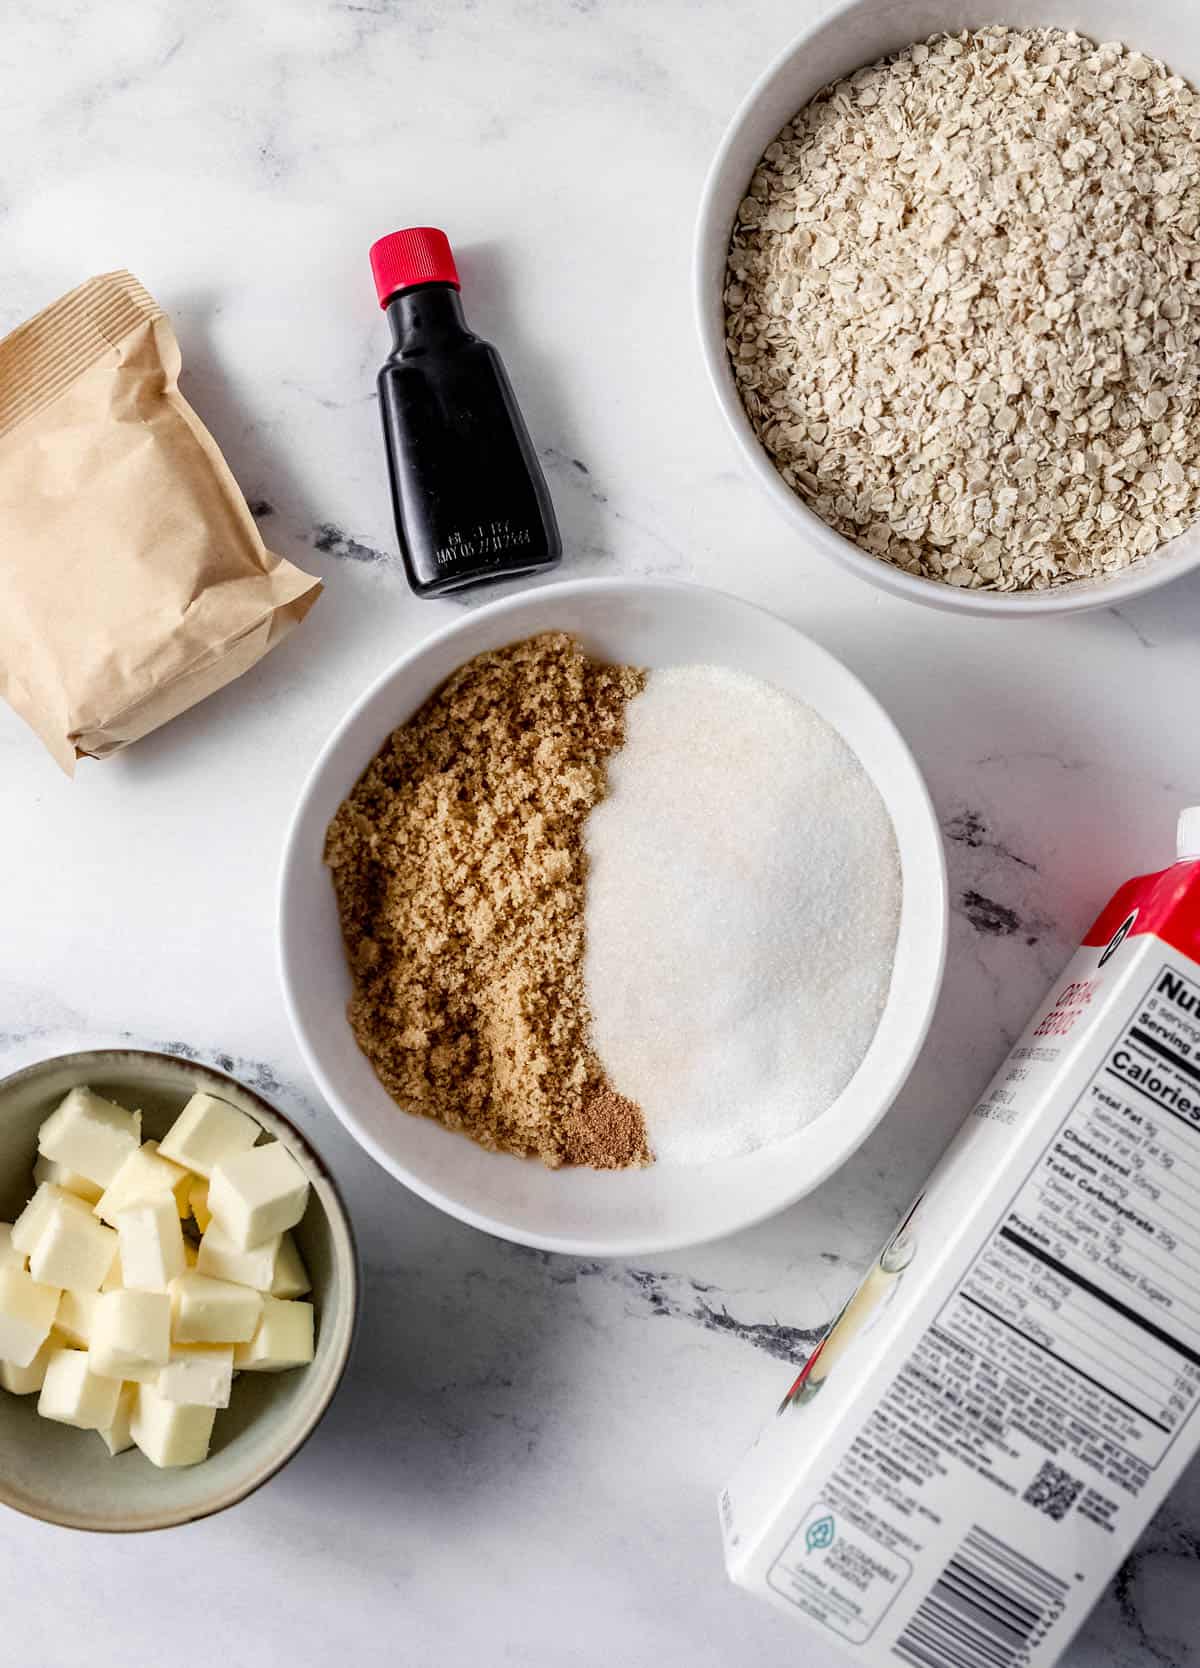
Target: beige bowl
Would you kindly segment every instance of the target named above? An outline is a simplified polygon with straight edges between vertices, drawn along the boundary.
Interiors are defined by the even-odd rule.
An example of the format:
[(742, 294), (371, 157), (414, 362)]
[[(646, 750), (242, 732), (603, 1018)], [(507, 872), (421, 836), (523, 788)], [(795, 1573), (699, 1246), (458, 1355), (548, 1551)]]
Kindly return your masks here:
[(18, 1397), (0, 1390), (0, 1502), (39, 1519), (69, 1527), (110, 1532), (148, 1531), (186, 1523), (235, 1505), (281, 1469), (311, 1434), (333, 1397), (349, 1356), (357, 1309), (358, 1281), (355, 1242), (338, 1190), (323, 1163), (296, 1127), (259, 1097), (224, 1074), (166, 1054), (100, 1049), (47, 1059), (0, 1081), (0, 1220), (11, 1221), (30, 1193), (38, 1126), (70, 1087), (85, 1084), (119, 1103), (143, 1111), (143, 1138), (161, 1138), (191, 1093), (204, 1090), (239, 1107), (286, 1145), (311, 1180), (310, 1203), (296, 1236), (312, 1281), (317, 1326), (316, 1357), (311, 1367), (280, 1374), (244, 1374), (236, 1381), (230, 1408), (218, 1413), (209, 1459), (191, 1468), (159, 1470), (134, 1448), (112, 1459), (99, 1435), (39, 1418), (36, 1395)]

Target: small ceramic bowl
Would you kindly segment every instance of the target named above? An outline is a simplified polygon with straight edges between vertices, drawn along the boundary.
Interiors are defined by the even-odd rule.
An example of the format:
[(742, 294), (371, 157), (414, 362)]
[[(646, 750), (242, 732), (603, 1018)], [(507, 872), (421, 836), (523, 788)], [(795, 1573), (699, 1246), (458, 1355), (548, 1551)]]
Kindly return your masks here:
[[(326, 1099), (355, 1138), (390, 1172), (433, 1204), (485, 1230), (520, 1243), (583, 1256), (644, 1256), (727, 1235), (784, 1208), (818, 1185), (857, 1148), (891, 1105), (925, 1037), (941, 983), (947, 924), (946, 878), (938, 821), (916, 763), (888, 716), (858, 680), (832, 656), (781, 619), (734, 597), (696, 586), (636, 580), (588, 580), (546, 586), (472, 610), (406, 654), (361, 697), (329, 738), (302, 792), (285, 850), (280, 897), (281, 965), (285, 997), (303, 1054)], [(903, 901), (890, 993), (875, 1036), (854, 1077), (827, 1111), (783, 1142), (721, 1162), (608, 1173), (581, 1168), (550, 1171), (533, 1161), (490, 1152), (427, 1118), (410, 1115), (393, 1103), (356, 1043), (345, 1013), (351, 986), (323, 844), (330, 819), (394, 727), (406, 720), (457, 667), (481, 652), (546, 631), (570, 631), (598, 659), (652, 667), (697, 663), (719, 664), (764, 680), (808, 703), (842, 734), (876, 784), (896, 830), (903, 880)]]
[(731, 119), (704, 186), (694, 248), (694, 299), (702, 356), (719, 405), (749, 473), (806, 544), (881, 590), (950, 612), (1014, 619), (1118, 606), (1200, 566), (1200, 527), (1193, 526), (1146, 557), (1108, 578), (1078, 580), (1040, 591), (1006, 593), (960, 588), (909, 573), (866, 552), (824, 523), (782, 479), (744, 411), (726, 350), (723, 294), (728, 249), (735, 213), (764, 150), (790, 118), (828, 84), (936, 32), (978, 29), (999, 22), (1018, 28), (1054, 27), (1077, 30), (1097, 41), (1120, 40), (1166, 62), (1172, 70), (1200, 84), (1200, 28), (1191, 9), (1166, 0), (1082, 0), (1067, 8), (1052, 0), (1007, 0), (1003, 7), (976, 0), (847, 0), (809, 25), (762, 74)]
[(11, 1221), (30, 1195), (38, 1127), (69, 1088), (84, 1084), (116, 1102), (143, 1111), (143, 1139), (162, 1137), (191, 1093), (203, 1090), (235, 1105), (286, 1145), (311, 1180), (310, 1203), (295, 1234), (312, 1282), (316, 1319), (316, 1358), (309, 1367), (279, 1374), (243, 1373), (236, 1381), (229, 1409), (218, 1412), (209, 1459), (194, 1467), (159, 1470), (134, 1449), (112, 1458), (98, 1435), (39, 1418), (36, 1395), (16, 1396), (0, 1390), (0, 1502), (44, 1521), (80, 1529), (116, 1532), (148, 1531), (184, 1524), (234, 1505), (268, 1480), (299, 1450), (328, 1407), (347, 1363), (356, 1317), (358, 1285), (355, 1242), (340, 1196), (322, 1161), (293, 1124), (259, 1097), (224, 1074), (166, 1054), (128, 1050), (98, 1050), (49, 1058), (0, 1081), (0, 1220)]

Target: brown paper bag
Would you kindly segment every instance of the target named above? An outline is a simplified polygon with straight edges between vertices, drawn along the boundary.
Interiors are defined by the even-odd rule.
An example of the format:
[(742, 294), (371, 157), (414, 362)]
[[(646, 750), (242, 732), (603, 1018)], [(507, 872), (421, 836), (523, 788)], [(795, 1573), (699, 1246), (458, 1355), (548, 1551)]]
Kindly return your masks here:
[(247, 670), (303, 618), (321, 591), (320, 582), (268, 551), (221, 452), (177, 387), (180, 353), (168, 319), (134, 277), (122, 271), (89, 280), (0, 341), (0, 692), (30, 724), (69, 774), (80, 754), (103, 758), (162, 724)]

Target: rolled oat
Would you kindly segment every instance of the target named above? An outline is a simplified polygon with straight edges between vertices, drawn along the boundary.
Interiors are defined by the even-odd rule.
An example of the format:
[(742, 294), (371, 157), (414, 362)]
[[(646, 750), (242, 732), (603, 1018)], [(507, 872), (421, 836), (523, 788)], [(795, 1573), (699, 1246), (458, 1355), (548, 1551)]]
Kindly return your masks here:
[(1072, 32), (995, 28), (929, 39), (821, 91), (769, 145), (736, 215), (725, 289), (728, 349), (745, 410), (785, 481), (831, 526), (866, 550), (913, 573), (965, 587), (1026, 591), (1117, 571), (1179, 533), (1200, 515), (1200, 97), (1160, 63), (1118, 44), (1096, 45)]

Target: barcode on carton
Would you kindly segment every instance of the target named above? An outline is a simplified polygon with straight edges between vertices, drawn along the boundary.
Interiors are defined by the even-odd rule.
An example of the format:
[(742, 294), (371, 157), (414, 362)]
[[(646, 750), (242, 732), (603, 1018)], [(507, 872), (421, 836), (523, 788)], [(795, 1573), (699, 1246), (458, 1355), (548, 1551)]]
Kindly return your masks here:
[(1041, 1640), (1062, 1610), (1068, 1585), (1051, 1572), (977, 1526), (972, 1528), (896, 1641), (893, 1653), (916, 1668), (1015, 1668)]

